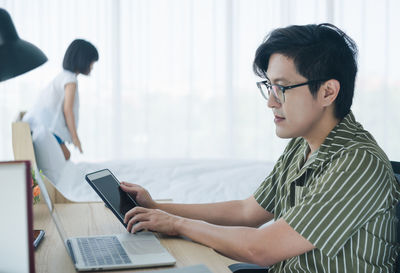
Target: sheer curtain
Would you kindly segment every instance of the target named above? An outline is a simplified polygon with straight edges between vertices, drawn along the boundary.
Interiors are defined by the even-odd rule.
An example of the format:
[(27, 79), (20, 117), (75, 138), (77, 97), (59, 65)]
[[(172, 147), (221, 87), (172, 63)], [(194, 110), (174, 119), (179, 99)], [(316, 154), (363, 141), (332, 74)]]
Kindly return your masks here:
[(359, 47), (359, 71), (353, 108), (357, 118), (372, 133), (391, 159), (400, 161), (400, 145), (397, 139), (400, 135), (399, 112), (394, 110), (400, 103), (400, 81), (396, 76), (400, 42), (398, 31), (400, 3), (394, 0), (379, 1), (311, 0), (302, 1), (288, 0), (278, 1), (268, 0), (201, 0), (62, 0), (8, 1), (0, 0), (0, 6), (9, 11), (20, 36), (38, 46), (47, 54), (49, 61), (41, 67), (20, 77), (0, 83), (0, 160), (12, 159), (11, 138), (11, 123), (19, 111), (29, 109), (42, 89), (60, 71), (63, 55), (68, 44), (75, 38), (84, 38), (95, 44), (101, 57), (90, 77), (78, 76), (81, 103), (79, 133), (84, 151), (82, 156), (74, 149), (73, 160), (109, 160), (131, 158), (232, 158), (276, 160), (288, 141), (276, 138), (272, 115), (255, 86), (256, 77), (252, 74), (252, 63), (255, 51), (267, 33), (275, 28), (292, 24), (331, 22), (340, 27), (356, 40)]

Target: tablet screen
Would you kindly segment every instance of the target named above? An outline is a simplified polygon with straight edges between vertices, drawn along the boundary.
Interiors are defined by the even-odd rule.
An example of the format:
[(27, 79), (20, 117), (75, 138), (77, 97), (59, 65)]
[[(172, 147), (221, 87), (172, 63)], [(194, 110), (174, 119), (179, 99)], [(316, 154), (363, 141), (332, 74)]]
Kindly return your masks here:
[(87, 175), (86, 177), (88, 181), (96, 191), (103, 200), (113, 211), (117, 216), (122, 223), (124, 218), (125, 213), (131, 209), (136, 206), (136, 204), (132, 197), (131, 197), (119, 187), (119, 183), (117, 179), (112, 174), (109, 170), (103, 170)]

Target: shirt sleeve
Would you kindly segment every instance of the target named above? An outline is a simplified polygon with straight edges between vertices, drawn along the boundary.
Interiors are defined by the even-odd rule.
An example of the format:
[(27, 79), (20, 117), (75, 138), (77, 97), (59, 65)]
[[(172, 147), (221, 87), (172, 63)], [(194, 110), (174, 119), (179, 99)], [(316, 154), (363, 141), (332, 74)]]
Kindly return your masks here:
[(281, 158), (275, 165), (272, 171), (265, 179), (254, 193), (254, 197), (256, 200), (260, 205), (262, 207), (267, 211), (274, 214), (275, 204), (275, 200), (278, 178), (277, 180), (277, 176), (279, 173), (280, 168), (281, 164)]
[(296, 187), (296, 197), (295, 205), (288, 210), (282, 217), (290, 226), (330, 258), (334, 258), (346, 242), (358, 230), (369, 221), (385, 211), (390, 206), (388, 198), (390, 194), (391, 184), (391, 177), (385, 162), (366, 150), (358, 149), (340, 155), (326, 166), (327, 170), (320, 175), (310, 187)]
[(66, 85), (70, 83), (77, 83), (77, 79), (76, 75), (75, 75), (72, 73), (65, 73), (64, 76), (61, 81), (61, 86), (59, 86), (63, 89), (61, 90), (64, 90), (65, 86)]
[(284, 153), (280, 157), (271, 172), (265, 179), (257, 189), (254, 194), (255, 199), (260, 205), (262, 207), (267, 211), (271, 213), (275, 214), (275, 201), (277, 194), (277, 190), (279, 185), (282, 181), (281, 176), (285, 173), (284, 166), (291, 154), (295, 153), (296, 148), (298, 147), (300, 143), (299, 139), (292, 139), (286, 147)]

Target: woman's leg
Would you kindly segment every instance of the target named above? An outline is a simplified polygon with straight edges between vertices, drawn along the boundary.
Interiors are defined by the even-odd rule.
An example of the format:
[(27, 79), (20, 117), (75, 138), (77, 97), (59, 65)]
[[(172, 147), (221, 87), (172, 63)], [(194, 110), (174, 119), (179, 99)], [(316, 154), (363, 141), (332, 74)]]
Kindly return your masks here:
[(65, 143), (59, 136), (54, 133), (53, 134), (57, 141), (59, 143), (63, 153), (66, 160), (69, 160), (70, 158), (70, 152), (65, 144)]
[(64, 155), (65, 159), (68, 160), (70, 159), (70, 152), (64, 143), (60, 144), (60, 145)]

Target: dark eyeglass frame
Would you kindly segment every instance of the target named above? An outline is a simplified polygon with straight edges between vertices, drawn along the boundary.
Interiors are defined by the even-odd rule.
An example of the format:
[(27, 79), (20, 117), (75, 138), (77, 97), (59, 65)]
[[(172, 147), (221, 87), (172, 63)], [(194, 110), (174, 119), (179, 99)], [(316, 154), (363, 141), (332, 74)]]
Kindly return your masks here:
[[(267, 80), (256, 82), (256, 84), (262, 95), (267, 101), (270, 96), (271, 91), (273, 95), (278, 103), (281, 104), (285, 102), (285, 94), (286, 90), (291, 89), (302, 86), (317, 82), (322, 82), (326, 81), (325, 79), (313, 80), (308, 81), (303, 83), (287, 86), (285, 86), (277, 84), (272, 84), (268, 78)], [(283, 96), (283, 102), (279, 99), (273, 91), (273, 86), (275, 86), (279, 88), (282, 92)], [(267, 89), (269, 94), (265, 94), (262, 85), (264, 85)]]

